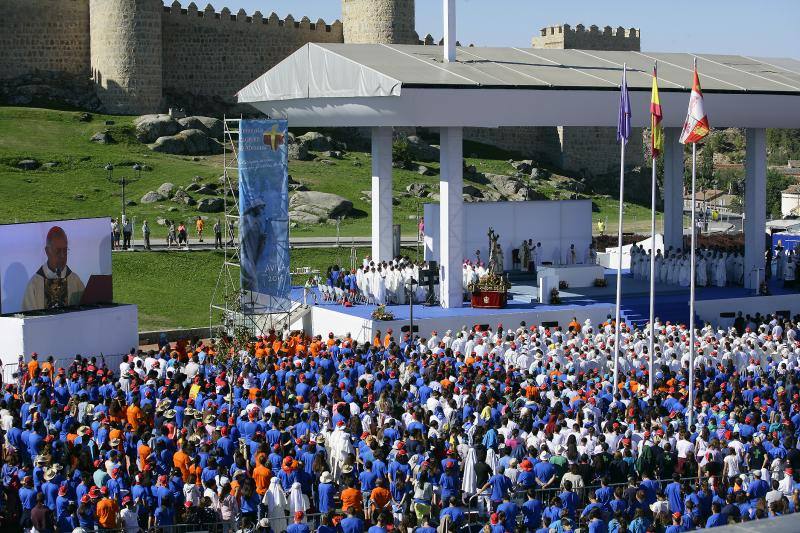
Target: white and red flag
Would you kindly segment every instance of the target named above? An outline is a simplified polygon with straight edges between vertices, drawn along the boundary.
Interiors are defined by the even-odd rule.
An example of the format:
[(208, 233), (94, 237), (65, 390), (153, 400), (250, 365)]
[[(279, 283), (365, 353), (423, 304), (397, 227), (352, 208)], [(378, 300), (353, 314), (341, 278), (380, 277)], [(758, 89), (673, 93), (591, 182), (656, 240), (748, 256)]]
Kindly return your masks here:
[(683, 128), (680, 140), (680, 144), (696, 143), (709, 134), (710, 128), (708, 118), (704, 110), (703, 97), (701, 89), (696, 65), (695, 64), (693, 85), (690, 98), (688, 112)]

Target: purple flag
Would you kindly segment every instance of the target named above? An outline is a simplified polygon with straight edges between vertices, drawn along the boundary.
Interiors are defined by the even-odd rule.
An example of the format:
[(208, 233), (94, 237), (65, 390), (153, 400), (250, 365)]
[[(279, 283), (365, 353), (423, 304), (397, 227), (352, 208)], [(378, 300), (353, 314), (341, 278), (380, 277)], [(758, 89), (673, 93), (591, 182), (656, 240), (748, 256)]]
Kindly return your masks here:
[(623, 76), (621, 89), (619, 111), (617, 135), (617, 141), (627, 144), (631, 131), (631, 109), (627, 84), (626, 77), (626, 67), (624, 64), (623, 69)]

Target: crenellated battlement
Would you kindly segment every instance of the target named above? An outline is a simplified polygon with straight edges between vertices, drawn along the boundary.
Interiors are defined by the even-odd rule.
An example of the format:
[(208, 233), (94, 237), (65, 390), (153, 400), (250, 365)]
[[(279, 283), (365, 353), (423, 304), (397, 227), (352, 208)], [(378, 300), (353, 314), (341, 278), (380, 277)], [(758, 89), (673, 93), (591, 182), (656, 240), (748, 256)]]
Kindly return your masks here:
[(636, 28), (630, 28), (606, 26), (602, 29), (596, 25), (587, 26), (578, 23), (574, 28), (568, 24), (546, 26), (540, 30), (540, 35), (533, 38), (531, 43), (533, 48), (567, 49), (640, 51), (640, 30)]
[(243, 8), (234, 14), (228, 7), (224, 7), (218, 13), (210, 3), (201, 11), (193, 1), (184, 8), (180, 2), (176, 0), (170, 5), (164, 5), (164, 17), (186, 17), (200, 22), (243, 23), (290, 29), (298, 29), (308, 31), (317, 31), (329, 33), (342, 33), (342, 24), (338, 19), (329, 25), (321, 18), (314, 22), (307, 16), (297, 21), (291, 14), (282, 20), (274, 11), (268, 16), (264, 16), (260, 11), (256, 11), (250, 16)]

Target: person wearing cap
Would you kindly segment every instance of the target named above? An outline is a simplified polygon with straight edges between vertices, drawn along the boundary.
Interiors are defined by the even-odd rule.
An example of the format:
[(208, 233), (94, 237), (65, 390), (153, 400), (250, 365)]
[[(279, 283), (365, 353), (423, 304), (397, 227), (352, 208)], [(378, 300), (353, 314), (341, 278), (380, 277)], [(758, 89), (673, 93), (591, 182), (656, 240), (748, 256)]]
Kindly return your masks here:
[(122, 498), (122, 509), (120, 512), (120, 518), (121, 526), (124, 532), (125, 533), (140, 533), (141, 529), (139, 525), (139, 519), (137, 511), (136, 511), (134, 502), (131, 496), (128, 495)]
[(286, 528), (286, 533), (310, 533), (310, 529), (308, 524), (304, 521), (305, 515), (303, 511), (295, 511), (293, 519), (293, 523)]

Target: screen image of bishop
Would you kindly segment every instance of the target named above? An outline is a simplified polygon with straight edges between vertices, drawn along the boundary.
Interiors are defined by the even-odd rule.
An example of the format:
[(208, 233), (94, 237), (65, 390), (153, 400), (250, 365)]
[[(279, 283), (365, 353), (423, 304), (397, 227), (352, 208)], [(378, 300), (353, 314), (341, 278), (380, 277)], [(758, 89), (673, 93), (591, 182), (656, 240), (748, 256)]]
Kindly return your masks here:
[(78, 275), (69, 268), (68, 264), (69, 242), (66, 232), (59, 226), (52, 226), (47, 234), (44, 249), (47, 259), (38, 269), (28, 282), (24, 295), (22, 306), (23, 311), (60, 308), (74, 306), (80, 303), (85, 289), (85, 285)]

